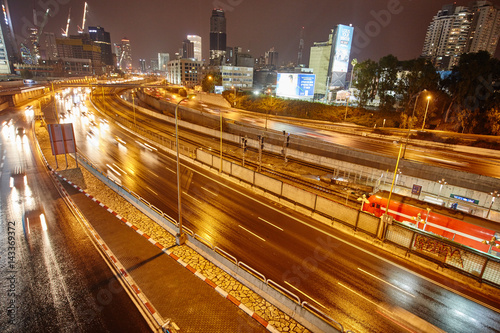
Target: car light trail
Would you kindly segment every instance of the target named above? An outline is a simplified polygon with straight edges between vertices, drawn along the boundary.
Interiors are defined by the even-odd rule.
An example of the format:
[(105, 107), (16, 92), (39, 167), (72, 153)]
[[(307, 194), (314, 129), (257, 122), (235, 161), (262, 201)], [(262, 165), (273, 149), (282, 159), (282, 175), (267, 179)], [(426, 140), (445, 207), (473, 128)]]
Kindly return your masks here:
[(387, 284), (396, 289), (412, 297), (414, 297), (416, 296), (412, 294), (390, 283), (368, 272), (358, 267), (357, 269), (366, 274), (382, 282)]

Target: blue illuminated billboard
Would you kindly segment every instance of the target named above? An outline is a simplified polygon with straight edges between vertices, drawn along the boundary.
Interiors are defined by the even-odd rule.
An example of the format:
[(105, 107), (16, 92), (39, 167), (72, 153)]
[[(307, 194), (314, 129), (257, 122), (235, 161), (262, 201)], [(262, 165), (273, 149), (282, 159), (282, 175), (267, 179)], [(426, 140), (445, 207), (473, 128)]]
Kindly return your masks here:
[(277, 78), (277, 82), (276, 95), (279, 97), (299, 99), (312, 99), (314, 95), (315, 74), (282, 73), (278, 73)]
[(336, 72), (347, 73), (348, 69), (349, 61), (354, 29), (352, 26), (338, 25), (335, 37), (334, 50), (333, 54), (333, 59), (332, 72)]

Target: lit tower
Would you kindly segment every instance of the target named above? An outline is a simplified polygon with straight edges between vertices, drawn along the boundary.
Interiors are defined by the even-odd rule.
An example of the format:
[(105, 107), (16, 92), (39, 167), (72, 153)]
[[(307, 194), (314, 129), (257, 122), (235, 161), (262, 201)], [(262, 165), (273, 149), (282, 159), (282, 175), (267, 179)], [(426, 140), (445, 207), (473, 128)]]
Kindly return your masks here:
[(196, 61), (202, 61), (202, 39), (200, 36), (196, 35), (188, 35), (187, 38), (190, 41), (194, 44), (194, 57)]
[(212, 9), (212, 15), (210, 21), (210, 65), (220, 65), (223, 61), (225, 57), (226, 49), (226, 20), (224, 12), (222, 9)]

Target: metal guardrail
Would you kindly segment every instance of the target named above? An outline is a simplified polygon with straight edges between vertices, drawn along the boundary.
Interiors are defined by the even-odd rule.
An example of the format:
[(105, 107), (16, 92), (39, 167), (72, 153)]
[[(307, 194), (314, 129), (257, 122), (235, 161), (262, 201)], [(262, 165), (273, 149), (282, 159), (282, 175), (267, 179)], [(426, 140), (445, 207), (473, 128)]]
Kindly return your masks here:
[(301, 306), (302, 306), (301, 302), (299, 297), (285, 288), (270, 279), (269, 279), (266, 281), (267, 285), (268, 285), (276, 289), (289, 298), (295, 301), (295, 302)]
[(247, 271), (257, 277), (264, 282), (266, 282), (266, 279), (264, 275), (251, 267), (243, 262), (240, 261), (238, 264), (238, 267), (245, 269)]

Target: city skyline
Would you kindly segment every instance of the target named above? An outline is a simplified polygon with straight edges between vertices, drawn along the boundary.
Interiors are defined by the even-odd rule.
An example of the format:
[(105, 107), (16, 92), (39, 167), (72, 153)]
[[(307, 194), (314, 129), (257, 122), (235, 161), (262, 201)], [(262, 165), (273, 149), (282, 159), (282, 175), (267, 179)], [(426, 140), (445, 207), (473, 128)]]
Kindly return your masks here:
[[(416, 58), (421, 54), (427, 28), (433, 17), (442, 6), (454, 1), (423, 1), (419, 2), (408, 0), (361, 0), (339, 3), (323, 0), (315, 1), (314, 6), (303, 0), (291, 0), (284, 2), (269, 3), (261, 0), (215, 1), (193, 0), (184, 2), (176, 1), (166, 4), (158, 0), (150, 0), (146, 5), (136, 2), (126, 0), (120, 2), (120, 6), (114, 1), (103, 3), (89, 1), (89, 11), (87, 15), (87, 26), (95, 25), (101, 26), (111, 33), (112, 42), (116, 43), (126, 36), (132, 45), (132, 56), (134, 67), (138, 67), (138, 59), (143, 58), (148, 59), (161, 52), (176, 54), (188, 34), (201, 35), (203, 42), (202, 58), (208, 60), (210, 17), (213, 8), (218, 7), (224, 9), (227, 22), (227, 46), (237, 46), (257, 57), (274, 47), (280, 55), (280, 62), (296, 61), (299, 48), (300, 30), (305, 27), (303, 63), (307, 64), (309, 60), (309, 51), (314, 42), (326, 40), (331, 30), (338, 24), (353, 24), (355, 33), (351, 58), (357, 58), (362, 61), (368, 59), (376, 60), (390, 53), (402, 60)], [(65, 26), (70, 6), (71, 14), (70, 34), (77, 34), (77, 25), (81, 25), (83, 13), (84, 0), (75, 0), (69, 1), (54, 0), (45, 3), (51, 4), (51, 15), (44, 30), (60, 36), (60, 30)], [(27, 29), (33, 21), (33, 2), (26, 0), (9, 2), (16, 35), (18, 40), (25, 37)], [(45, 8), (35, 1), (35, 9), (41, 13)], [(466, 5), (471, 1), (455, 1), (460, 5)], [(491, 1), (498, 6), (500, 1)], [(185, 15), (178, 14), (185, 9)]]

